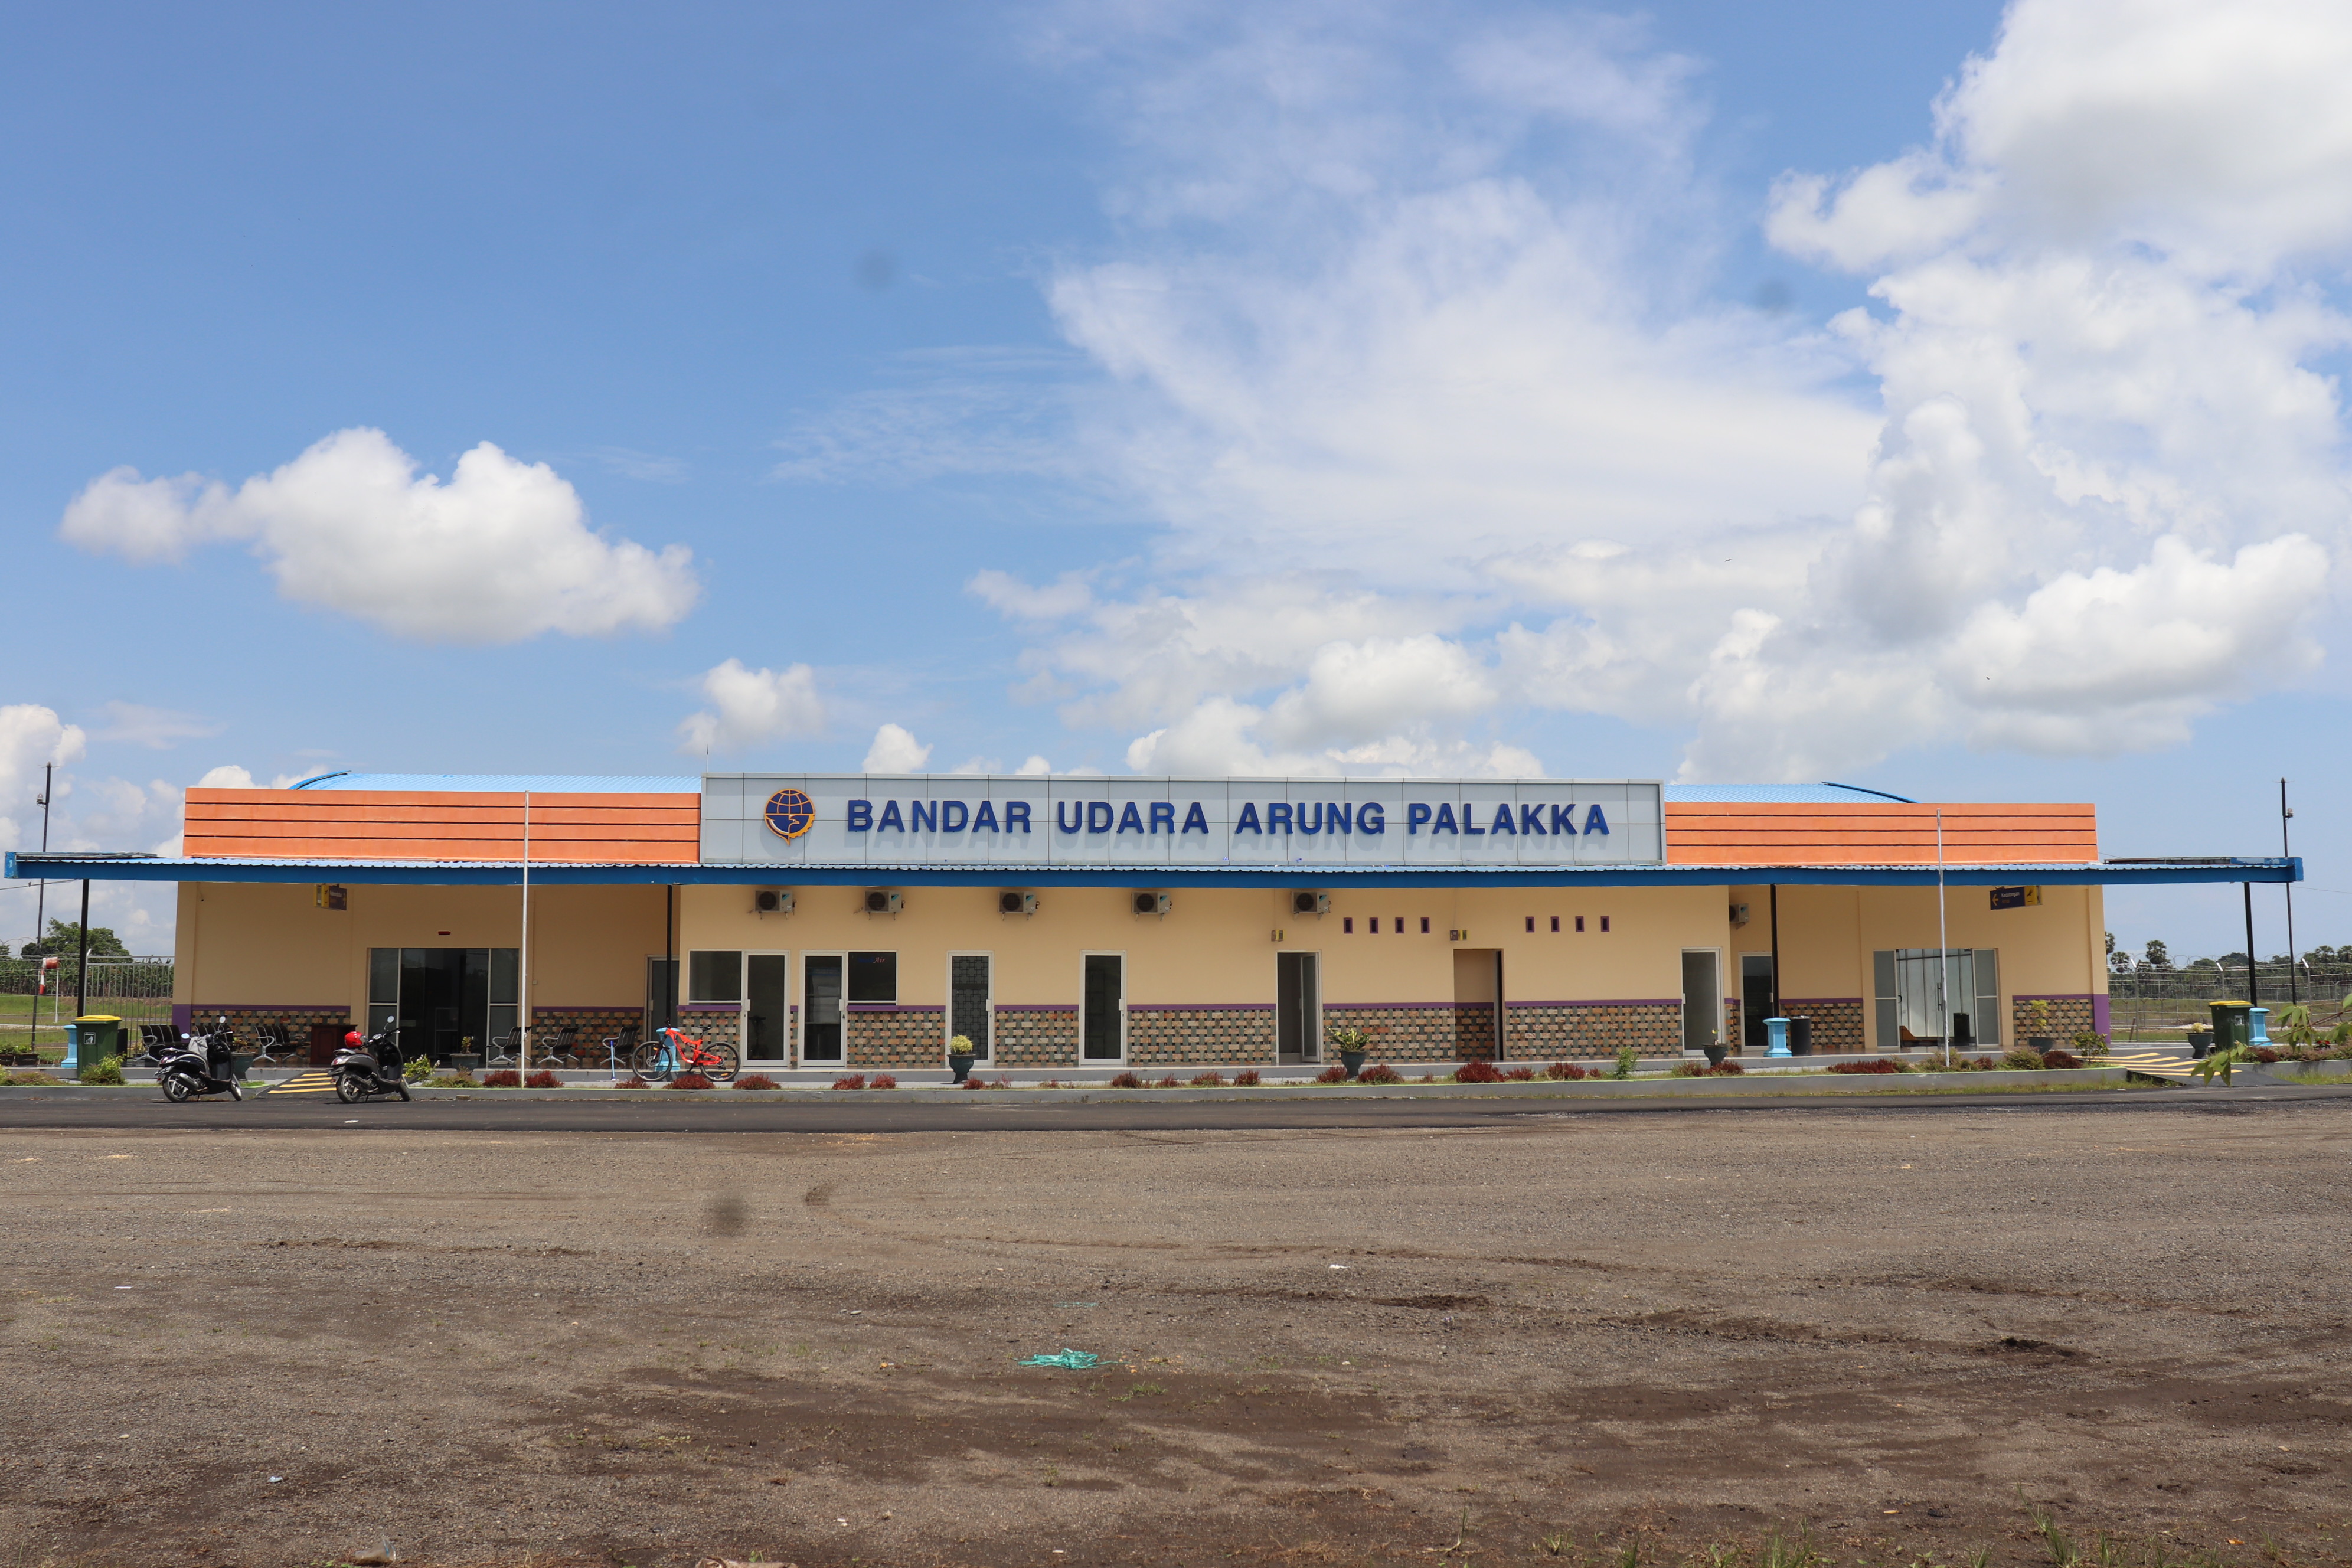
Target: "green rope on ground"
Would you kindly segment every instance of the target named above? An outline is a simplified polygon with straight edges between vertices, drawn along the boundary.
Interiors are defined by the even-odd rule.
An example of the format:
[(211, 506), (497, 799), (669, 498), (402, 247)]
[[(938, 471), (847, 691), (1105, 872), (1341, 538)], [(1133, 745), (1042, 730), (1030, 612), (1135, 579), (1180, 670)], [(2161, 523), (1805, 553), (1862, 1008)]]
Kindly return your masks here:
[(1066, 1348), (1057, 1354), (1040, 1354), (1027, 1357), (1017, 1364), (1027, 1366), (1047, 1366), (1076, 1370), (1089, 1370), (1099, 1364), (1100, 1358), (1094, 1353)]

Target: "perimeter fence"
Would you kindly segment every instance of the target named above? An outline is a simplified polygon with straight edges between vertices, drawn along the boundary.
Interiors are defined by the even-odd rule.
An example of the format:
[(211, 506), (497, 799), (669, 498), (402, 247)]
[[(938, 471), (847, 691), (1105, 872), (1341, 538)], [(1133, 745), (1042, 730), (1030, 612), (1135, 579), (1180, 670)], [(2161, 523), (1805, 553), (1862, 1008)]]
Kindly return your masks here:
[(2288, 964), (2283, 960), (2265, 961), (2255, 965), (2254, 994), (2250, 999), (2247, 966), (2242, 959), (2201, 958), (2162, 968), (2137, 965), (2129, 971), (2112, 971), (2108, 977), (2111, 1024), (2116, 1038), (2178, 1038), (2183, 1026), (2210, 1025), (2211, 1002), (2251, 1001), (2274, 1010), (2296, 1002), (2312, 1008), (2313, 1021), (2325, 1032), (2347, 1016), (2352, 995), (2352, 963), (2333, 957)]
[(66, 1042), (65, 1025), (74, 1017), (78, 992), (88, 1013), (121, 1017), (135, 1041), (139, 1024), (165, 1024), (171, 1020), (174, 964), (171, 955), (90, 955), (86, 985), (82, 984), (78, 961), (74, 956), (61, 956), (55, 969), (43, 970), (40, 959), (0, 959), (0, 1057), (34, 1052), (52, 1061), (61, 1055)]

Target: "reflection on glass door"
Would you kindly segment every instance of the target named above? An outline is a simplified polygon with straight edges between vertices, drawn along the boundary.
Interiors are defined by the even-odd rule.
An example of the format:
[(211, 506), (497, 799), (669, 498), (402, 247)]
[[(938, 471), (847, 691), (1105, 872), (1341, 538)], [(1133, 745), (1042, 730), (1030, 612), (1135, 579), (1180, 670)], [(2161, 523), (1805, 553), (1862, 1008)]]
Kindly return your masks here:
[(841, 954), (809, 955), (804, 959), (803, 1004), (804, 1013), (803, 1061), (813, 1063), (837, 1063), (844, 1060), (843, 1005), (844, 996), (844, 961)]
[(1089, 953), (1085, 955), (1082, 1018), (1082, 1058), (1088, 1061), (1115, 1062), (1123, 1060), (1126, 1040), (1122, 954)]
[[(1720, 1043), (1723, 1010), (1720, 991), (1719, 954), (1714, 950), (1685, 950), (1681, 955), (1682, 981), (1682, 1048), (1687, 1052), (1696, 1052)], [(1747, 960), (1743, 958), (1743, 976), (1747, 975)], [(1749, 1005), (1743, 1000), (1744, 1013)]]
[(650, 957), (646, 958), (646, 970), (643, 1029), (643, 1038), (650, 1042), (661, 1028), (673, 1025), (677, 1016), (678, 962), (674, 958)]
[(991, 1059), (992, 1011), (992, 960), (988, 954), (959, 954), (950, 957), (950, 1000), (948, 1031), (950, 1037), (963, 1037), (971, 1042), (976, 1060), (985, 1063)]
[(789, 1017), (787, 1004), (788, 954), (754, 952), (747, 955), (744, 1019), (743, 1023), (744, 1056), (749, 1060), (782, 1061), (790, 1055)]
[(1277, 1061), (1283, 1063), (1311, 1063), (1319, 1059), (1319, 979), (1318, 955), (1312, 953), (1277, 952)]

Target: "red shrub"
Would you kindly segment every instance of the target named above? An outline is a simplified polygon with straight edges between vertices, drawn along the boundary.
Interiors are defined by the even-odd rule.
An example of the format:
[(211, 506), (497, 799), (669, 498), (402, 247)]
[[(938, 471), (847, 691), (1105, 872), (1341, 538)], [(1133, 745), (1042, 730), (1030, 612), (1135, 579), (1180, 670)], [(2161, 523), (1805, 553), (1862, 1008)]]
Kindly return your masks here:
[(898, 1085), (894, 1076), (887, 1074), (878, 1074), (872, 1079), (867, 1087), (876, 1089), (895, 1089)]
[(1173, 1089), (1182, 1087), (1179, 1079), (1172, 1075), (1161, 1077), (1152, 1087), (1163, 1089)]
[[(2084, 1065), (2082, 1058), (2063, 1049), (2053, 1049), (2044, 1054), (2044, 1066), (2051, 1068), (2079, 1068)], [(2275, 1053), (2269, 1053), (2274, 1060)]]
[(773, 1090), (780, 1087), (777, 1083), (764, 1075), (756, 1073), (742, 1077), (736, 1080), (734, 1087), (739, 1089), (749, 1090)]
[[(2259, 1063), (2266, 1065), (2275, 1063), (2284, 1058), (2278, 1050), (2267, 1047), (2256, 1048), (2253, 1053), (2254, 1059)], [(2081, 1065), (2079, 1058), (2066, 1065)], [(2069, 1053), (2058, 1052), (2052, 1052), (2053, 1057)]]
[(1234, 1085), (1238, 1087), (1258, 1087), (1263, 1082), (1260, 1074), (1255, 1069), (1244, 1069), (1236, 1074), (1234, 1080)]
[(712, 1081), (701, 1073), (690, 1071), (680, 1075), (672, 1080), (671, 1088), (680, 1089), (708, 1089), (716, 1087)]
[(985, 1089), (988, 1086), (984, 1080), (976, 1077), (968, 1077), (962, 1085), (962, 1089), (968, 1091), (974, 1091)]
[(1580, 1080), (1588, 1076), (1586, 1070), (1579, 1065), (1571, 1062), (1555, 1062), (1547, 1068), (1544, 1075), (1547, 1079), (1557, 1080)]
[(1831, 1064), (1827, 1070), (1835, 1073), (1856, 1074), (1895, 1074), (1901, 1070), (1893, 1060), (1883, 1058), (1868, 1058)]
[(1226, 1081), (1221, 1075), (1213, 1071), (1208, 1071), (1197, 1075), (1190, 1080), (1192, 1087), (1223, 1087)]
[(1481, 1060), (1466, 1061), (1453, 1076), (1453, 1082), (1470, 1084), (1485, 1084), (1503, 1081), (1502, 1074), (1490, 1063)]
[(1744, 1076), (1744, 1068), (1738, 1061), (1728, 1059), (1707, 1069), (1709, 1074), (1715, 1076)]
[(626, 1089), (643, 1089), (654, 1087), (641, 1076), (633, 1074), (630, 1078), (618, 1083), (616, 1087)]
[(1403, 1083), (1405, 1079), (1392, 1068), (1384, 1064), (1373, 1064), (1364, 1068), (1359, 1075), (1357, 1081), (1360, 1083), (1384, 1085)]
[(519, 1073), (511, 1068), (486, 1072), (480, 1079), (480, 1087), (498, 1088), (520, 1087), (521, 1080)]
[(1139, 1089), (1143, 1087), (1143, 1080), (1132, 1071), (1122, 1071), (1112, 1078), (1110, 1087), (1119, 1089)]
[(1318, 1084), (1339, 1084), (1348, 1081), (1348, 1076), (1343, 1066), (1335, 1065), (1326, 1068), (1315, 1078), (1314, 1081)]
[(850, 1074), (837, 1079), (831, 1087), (836, 1090), (857, 1090), (866, 1088), (866, 1079), (863, 1074)]
[(540, 1069), (530, 1073), (524, 1082), (524, 1086), (538, 1089), (553, 1089), (562, 1087), (562, 1080), (552, 1070)]
[(1533, 1081), (1535, 1074), (1531, 1068), (1519, 1067), (1505, 1070), (1501, 1076), (1507, 1081)]

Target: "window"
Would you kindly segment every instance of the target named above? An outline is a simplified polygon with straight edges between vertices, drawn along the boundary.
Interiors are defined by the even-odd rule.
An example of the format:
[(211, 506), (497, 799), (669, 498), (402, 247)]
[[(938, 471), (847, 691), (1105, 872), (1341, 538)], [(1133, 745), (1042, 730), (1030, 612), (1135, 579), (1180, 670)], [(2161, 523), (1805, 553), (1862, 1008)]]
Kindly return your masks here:
[(1431, 931), (1431, 922), (1429, 917), (1421, 917), (1420, 921), (1420, 930), (1422, 934), (1429, 934)]
[(1957, 1049), (2000, 1043), (1997, 950), (1880, 950), (1874, 956), (1877, 1045), (1881, 1049), (1895, 1050), (1915, 1046), (1943, 1046), (1948, 1017), (1950, 1044)]
[(1549, 931), (1555, 934), (1560, 931), (1559, 916), (1554, 915), (1549, 918)]
[(956, 954), (950, 957), (950, 1004), (948, 1013), (948, 1030), (951, 1039), (960, 1035), (971, 1042), (975, 1058), (982, 1062), (990, 1059), (992, 1014), (992, 961), (988, 954)]
[(1586, 917), (1580, 915), (1574, 918), (1574, 931), (1580, 934), (1586, 931)]
[(734, 1003), (742, 1000), (742, 952), (739, 951), (690, 951), (688, 955), (688, 991), (686, 1000), (689, 1003)]
[(1600, 931), (1604, 933), (1611, 931), (1611, 917), (1602, 915), (1600, 919)]
[(1353, 917), (1343, 917), (1343, 934), (1353, 934)]
[(896, 952), (852, 952), (847, 956), (847, 979), (846, 1000), (852, 1003), (881, 1003), (895, 1004), (897, 1000), (897, 956)]

